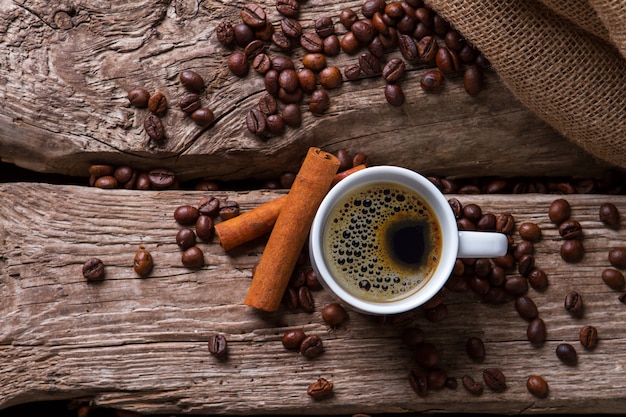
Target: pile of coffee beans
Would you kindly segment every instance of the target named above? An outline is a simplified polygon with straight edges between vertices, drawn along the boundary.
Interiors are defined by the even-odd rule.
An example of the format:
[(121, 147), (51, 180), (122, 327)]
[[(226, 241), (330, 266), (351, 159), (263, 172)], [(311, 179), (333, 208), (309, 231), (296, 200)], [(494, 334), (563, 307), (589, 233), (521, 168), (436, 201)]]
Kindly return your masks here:
[(164, 168), (155, 168), (146, 172), (139, 171), (127, 166), (118, 166), (102, 164), (98, 165), (91, 165), (89, 168), (89, 185), (104, 189), (113, 189), (117, 188), (145, 190), (157, 190), (174, 189), (179, 188), (179, 183), (175, 175), (171, 170)]
[[(267, 94), (260, 99), (258, 107), (250, 110), (246, 117), (246, 125), (250, 132), (263, 139), (282, 134), (285, 126), (298, 127), (301, 122), (300, 105), (309, 94), (309, 111), (315, 115), (323, 115), (331, 104), (327, 91), (341, 86), (344, 79), (355, 81), (363, 77), (369, 78), (382, 76), (386, 84), (384, 93), (388, 103), (400, 107), (406, 100), (400, 82), (408, 66), (431, 68), (423, 73), (420, 80), (420, 88), (430, 92), (437, 91), (442, 87), (445, 75), (463, 74), (463, 80), (466, 91), (473, 96), (482, 90), (484, 70), (490, 68), (489, 62), (440, 16), (421, 0), (408, 0), (388, 3), (384, 0), (367, 0), (361, 5), (360, 15), (352, 9), (343, 9), (339, 16), (322, 16), (315, 19), (313, 30), (306, 31), (298, 20), (301, 4), (295, 0), (276, 0), (276, 9), (281, 16), (280, 22), (271, 22), (264, 7), (255, 3), (246, 3), (240, 10), (241, 22), (222, 21), (216, 28), (217, 39), (224, 47), (234, 50), (227, 59), (228, 68), (235, 76), (243, 78), (249, 75), (251, 68), (264, 79)], [(343, 52), (350, 55), (360, 54), (356, 62), (345, 67), (342, 74), (340, 68), (328, 64), (327, 59)], [(298, 68), (288, 55), (292, 55), (299, 46), (305, 53)], [(334, 27), (338, 20), (346, 31), (340, 39)], [(386, 56), (399, 50), (400, 54), (387, 60)], [(278, 52), (284, 55), (270, 55), (270, 49)], [(281, 110), (278, 101), (284, 106)]]

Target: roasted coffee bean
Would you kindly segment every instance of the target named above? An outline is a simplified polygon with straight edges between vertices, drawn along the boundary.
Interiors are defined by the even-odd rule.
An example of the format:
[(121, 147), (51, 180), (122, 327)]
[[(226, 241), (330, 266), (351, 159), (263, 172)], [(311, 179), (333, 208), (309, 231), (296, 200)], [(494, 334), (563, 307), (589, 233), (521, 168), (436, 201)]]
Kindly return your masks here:
[(548, 396), (549, 390), (547, 382), (540, 376), (534, 375), (528, 377), (526, 385), (528, 391), (533, 395), (539, 398), (545, 398)]
[(547, 332), (545, 322), (539, 317), (532, 320), (529, 324), (527, 328), (527, 337), (528, 341), (535, 345), (540, 345), (544, 343), (547, 337)]
[[(477, 51), (472, 45), (466, 44), (462, 48), (458, 53), (460, 58), (463, 63), (469, 65), (474, 63), (477, 56)], [(482, 77), (482, 71), (479, 67), (475, 66), (476, 70), (480, 71)]]
[(346, 149), (342, 148), (336, 152), (336, 155), (340, 162), (340, 166), (339, 167), (338, 172), (341, 172), (349, 169), (353, 167), (352, 161), (352, 157)]
[(197, 237), (204, 241), (208, 242), (212, 240), (215, 233), (214, 228), (214, 223), (211, 217), (203, 215), (198, 217), (195, 223)]
[(447, 374), (445, 370), (439, 368), (435, 369), (429, 371), (427, 375), (428, 383), (428, 390), (440, 390), (444, 388), (446, 383), (447, 378)]
[(181, 228), (177, 233), (176, 238), (176, 242), (178, 246), (182, 251), (188, 249), (196, 244), (196, 236), (193, 230), (186, 228)]
[(405, 70), (405, 66), (404, 61), (398, 58), (393, 58), (386, 64), (383, 70), (383, 78), (388, 82), (394, 82), (401, 78)]
[(626, 247), (617, 247), (609, 251), (608, 258), (610, 264), (616, 268), (622, 269), (626, 269)]
[(475, 224), (468, 219), (466, 218), (462, 218), (458, 220), (457, 221), (457, 225), (459, 229), (460, 230), (467, 231), (471, 231), (476, 230), (476, 228)]
[(299, 13), (299, 3), (295, 0), (276, 0), (276, 8), (280, 14), (286, 17), (292, 18), (296, 18)]
[(298, 303), (301, 308), (306, 312), (312, 313), (315, 309), (315, 303), (311, 292), (309, 288), (305, 286), (298, 288)]
[(409, 372), (409, 383), (414, 392), (421, 395), (427, 393), (428, 389), (428, 376), (425, 372), (418, 368), (412, 368)]
[(566, 296), (564, 302), (564, 306), (565, 310), (569, 312), (572, 316), (579, 317), (583, 315), (584, 309), (584, 305), (582, 296), (576, 291), (570, 291)]
[(132, 89), (128, 92), (127, 97), (131, 105), (138, 108), (143, 108), (147, 107), (150, 96), (149, 92), (143, 88), (136, 87)]
[(381, 70), (381, 64), (380, 60), (370, 53), (366, 53), (359, 56), (359, 64), (362, 72), (367, 76), (372, 76), (380, 74)]
[(165, 137), (165, 131), (161, 119), (157, 116), (153, 114), (149, 114), (144, 121), (144, 128), (150, 139), (158, 143), (162, 142)]
[(538, 310), (536, 305), (532, 299), (526, 296), (521, 296), (516, 298), (515, 303), (515, 308), (519, 315), (524, 319), (529, 321), (533, 320), (538, 317)]
[(415, 11), (415, 16), (417, 20), (423, 23), (428, 27), (431, 28), (434, 26), (434, 22), (433, 13), (429, 8), (423, 7), (418, 7)]
[(491, 213), (484, 213), (481, 217), (476, 224), (478, 230), (483, 231), (496, 231), (497, 221), (495, 214)]
[(361, 7), (361, 12), (366, 18), (370, 18), (377, 12), (383, 13), (385, 6), (385, 1), (381, 0), (366, 0)]
[(289, 93), (296, 91), (299, 87), (299, 83), (297, 73), (291, 69), (286, 69), (288, 70), (281, 71), (278, 78), (279, 86)]
[(299, 352), (300, 350), (300, 354), (308, 358), (313, 358), (318, 356), (323, 353), (324, 349), (323, 343), (319, 336), (315, 335), (308, 336), (301, 342)]
[(515, 221), (513, 216), (509, 213), (502, 213), (497, 217), (496, 226), (496, 231), (507, 234), (512, 234), (515, 228)]
[(465, 349), (468, 356), (471, 359), (478, 362), (482, 362), (485, 357), (485, 347), (483, 342), (480, 338), (476, 337), (471, 337), (467, 340)]
[(271, 42), (272, 36), (275, 31), (275, 29), (271, 21), (266, 21), (266, 23), (264, 27), (255, 30), (255, 37), (260, 40), (266, 42)]
[(570, 219), (564, 221), (560, 224), (558, 229), (560, 234), (563, 239), (578, 239), (582, 238), (582, 227), (580, 223), (575, 220)]
[(259, 109), (263, 114), (268, 115), (274, 114), (277, 112), (278, 108), (277, 102), (275, 98), (268, 93), (265, 93), (259, 100)]
[(267, 132), (267, 124), (266, 117), (261, 110), (257, 109), (252, 109), (247, 113), (246, 120), (246, 125), (249, 131), (254, 134), (258, 136), (264, 136)]
[(557, 346), (556, 351), (556, 355), (560, 361), (569, 366), (575, 366), (577, 363), (577, 353), (575, 349), (572, 345), (566, 343), (562, 343)]
[(227, 47), (232, 47), (235, 42), (235, 36), (234, 29), (231, 23), (227, 21), (223, 21), (218, 24), (216, 28), (216, 34), (219, 42), (223, 45)]
[(491, 269), (490, 273), (488, 277), (489, 283), (494, 287), (499, 287), (503, 286), (506, 281), (506, 273), (503, 268), (498, 266), (494, 265)]
[(426, 369), (432, 369), (437, 367), (439, 362), (439, 354), (435, 346), (431, 343), (426, 342), (419, 345), (415, 348), (415, 356), (417, 364), (422, 367)]
[(315, 33), (307, 32), (302, 34), (300, 38), (300, 44), (307, 52), (314, 53), (323, 53), (323, 42), (321, 38)]
[(548, 211), (548, 215), (551, 221), (556, 224), (560, 224), (569, 218), (571, 214), (571, 209), (570, 205), (568, 201), (564, 199), (555, 199), (551, 204)]
[(424, 342), (425, 337), (424, 333), (420, 328), (416, 327), (411, 327), (404, 330), (401, 337), (402, 341), (406, 346), (411, 347), (415, 347)]
[(314, 291), (321, 290), (322, 286), (314, 270), (311, 269), (306, 272), (305, 277), (305, 284), (310, 290)]
[(533, 269), (530, 273), (528, 277), (529, 284), (536, 290), (544, 290), (548, 285), (548, 281), (546, 273), (542, 270), (538, 269)]
[(91, 165), (88, 171), (90, 175), (96, 177), (96, 178), (104, 176), (113, 176), (115, 171), (115, 167), (111, 165)]
[(479, 276), (475, 276), (470, 278), (469, 285), (471, 290), (476, 294), (480, 296), (486, 295), (490, 289), (490, 285), (488, 279), (477, 277)]
[(282, 301), (286, 306), (289, 311), (295, 311), (298, 307), (299, 306), (298, 302), (298, 298), (297, 289), (292, 287), (288, 287), (285, 291), (283, 296)]
[(418, 59), (418, 52), (417, 45), (415, 41), (411, 36), (405, 35), (401, 35), (398, 40), (398, 46), (402, 56), (406, 61), (411, 62), (416, 62)]
[(278, 74), (279, 73), (286, 70), (295, 70), (295, 66), (293, 61), (289, 58), (284, 56), (276, 56), (271, 59), (272, 67), (272, 69), (278, 71)]
[(350, 55), (357, 53), (361, 47), (361, 43), (356, 39), (355, 35), (351, 32), (347, 32), (340, 40), (340, 45), (342, 50), (346, 53)]
[(249, 64), (246, 56), (244, 52), (240, 51), (236, 51), (229, 56), (227, 62), (229, 68), (231, 72), (235, 75), (239, 77), (244, 77), (248, 74), (249, 70)]
[(265, 27), (266, 21), (266, 14), (263, 8), (259, 4), (253, 3), (246, 3), (240, 11), (240, 16), (243, 22), (249, 26), (255, 29), (259, 29)]
[(322, 308), (322, 318), (326, 324), (333, 327), (338, 325), (348, 319), (348, 314), (344, 308), (340, 304), (336, 303), (331, 303)]
[(248, 62), (252, 62), (256, 56), (262, 53), (265, 53), (265, 46), (262, 40), (257, 39), (249, 43), (244, 49), (244, 53), (248, 61)]
[(151, 189), (152, 185), (148, 173), (143, 172), (145, 173), (139, 173), (137, 177), (136, 184), (136, 188), (140, 190), (147, 190)]
[(370, 165), (369, 157), (365, 154), (361, 152), (357, 152), (359, 153), (356, 153), (353, 159), (353, 166), (363, 165), (367, 166), (371, 166)]
[(198, 125), (202, 127), (206, 127), (212, 124), (215, 120), (215, 116), (212, 110), (205, 108), (201, 107), (194, 111), (191, 115), (191, 119)]
[(614, 290), (622, 290), (626, 284), (626, 280), (623, 273), (615, 269), (608, 268), (603, 271), (601, 276), (604, 283), (610, 288)]
[(164, 189), (172, 187), (175, 184), (176, 180), (175, 174), (171, 170), (163, 168), (155, 168), (148, 172), (149, 179), (152, 187), (155, 189)]
[(535, 250), (534, 245), (531, 241), (523, 240), (516, 244), (513, 250), (513, 257), (517, 260), (521, 259), (522, 256), (527, 255), (533, 255)]
[(444, 37), (444, 41), (447, 47), (454, 51), (459, 52), (465, 45), (465, 41), (459, 33), (455, 30), (449, 30)]
[(189, 70), (184, 70), (179, 75), (179, 79), (182, 85), (188, 90), (196, 93), (201, 92), (204, 88), (204, 80), (197, 72)]
[(384, 91), (385, 97), (387, 101), (390, 105), (398, 107), (403, 105), (405, 101), (405, 96), (403, 91), (401, 87), (397, 84), (387, 84)]
[(267, 92), (273, 96), (277, 98), (280, 87), (278, 81), (279, 75), (279, 71), (274, 69), (270, 69), (265, 75), (264, 80), (264, 84)]
[(435, 69), (424, 72), (420, 78), (420, 85), (423, 90), (429, 92), (437, 91), (442, 87), (444, 80), (443, 74), (438, 69)]
[(361, 72), (361, 68), (360, 65), (356, 64), (350, 64), (344, 68), (344, 75), (347, 79), (352, 81), (357, 80), (360, 76)]
[(328, 66), (320, 71), (318, 75), (318, 79), (321, 86), (326, 89), (333, 89), (339, 87), (342, 83), (343, 79), (342, 78), (341, 72), (338, 67), (334, 66)]
[(208, 341), (208, 349), (211, 354), (219, 358), (225, 357), (227, 355), (228, 345), (227, 340), (224, 335), (219, 334), (215, 334), (210, 337)]
[(535, 259), (533, 255), (529, 254), (524, 254), (519, 257), (518, 263), (518, 271), (523, 277), (527, 277), (534, 268)]
[(474, 184), (465, 184), (467, 185), (463, 185), (459, 190), (459, 194), (480, 194), (481, 190), (479, 186)]
[(282, 32), (288, 37), (292, 39), (298, 39), (302, 34), (302, 26), (297, 20), (289, 18), (283, 18), (280, 23)]
[(504, 375), (500, 369), (496, 368), (488, 368), (483, 371), (483, 378), (485, 385), (495, 392), (503, 392), (506, 388), (506, 380)]
[(444, 74), (450, 74), (458, 72), (460, 69), (460, 64), (458, 56), (455, 52), (446, 47), (442, 47), (437, 49), (435, 57), (435, 63), (438, 69)]
[(324, 54), (318, 53), (310, 53), (304, 55), (302, 59), (302, 63), (304, 67), (309, 69), (315, 72), (319, 72), (320, 71), (327, 66), (326, 58)]
[(333, 22), (330, 17), (322, 17), (315, 20), (314, 24), (315, 30), (318, 35), (323, 38), (333, 35), (335, 31)]
[(330, 103), (330, 99), (327, 92), (323, 89), (318, 89), (313, 91), (311, 95), (309, 106), (310, 111), (315, 115), (320, 115), (324, 113), (329, 107)]
[(265, 53), (261, 53), (256, 55), (253, 61), (252, 66), (259, 74), (264, 75), (270, 70), (272, 66), (272, 62), (269, 56)]
[(586, 349), (592, 349), (596, 347), (598, 341), (598, 337), (597, 330), (594, 326), (586, 325), (581, 328), (579, 335), (579, 340), (582, 346)]
[(94, 184), (95, 187), (103, 189), (111, 189), (116, 188), (118, 187), (118, 183), (116, 179), (111, 175), (107, 175), (97, 178), (97, 179)]
[(283, 31), (277, 31), (272, 34), (271, 38), (273, 44), (283, 51), (289, 51), (293, 46), (291, 38), (287, 36)]
[(504, 291), (509, 295), (513, 297), (521, 296), (526, 294), (528, 290), (528, 281), (525, 277), (521, 276), (511, 276), (506, 279), (504, 286)]
[(541, 239), (542, 235), (541, 231), (539, 227), (536, 223), (530, 222), (524, 222), (518, 227), (518, 231), (523, 240), (527, 240), (534, 243), (538, 242)]
[(200, 98), (197, 94), (193, 93), (184, 95), (179, 102), (179, 106), (182, 111), (188, 114), (190, 114), (201, 107), (201, 103)]
[(239, 46), (243, 48), (255, 39), (255, 33), (251, 27), (244, 23), (241, 23), (233, 26), (233, 31), (235, 39), (235, 43)]
[(510, 254), (506, 254), (506, 255), (498, 257), (493, 258), (493, 261), (495, 265), (499, 266), (505, 270), (506, 271), (511, 271), (515, 265), (515, 258)]
[(196, 220), (198, 219), (199, 213), (197, 208), (189, 205), (184, 205), (176, 208), (173, 215), (176, 222), (184, 226), (191, 225), (195, 224)]
[(119, 184), (124, 184), (131, 180), (131, 179), (135, 173), (135, 171), (131, 168), (127, 166), (119, 166), (121, 167), (116, 167), (113, 173), (113, 176), (118, 183)]
[(351, 29), (352, 24), (353, 24), (358, 20), (358, 16), (356, 12), (355, 13), (352, 9), (346, 8), (340, 12), (339, 19), (340, 21), (348, 31)]
[(574, 263), (578, 262), (582, 260), (584, 256), (584, 246), (580, 240), (565, 240), (560, 249), (560, 255), (563, 260), (569, 263)]
[(445, 384), (445, 387), (452, 390), (456, 390), (458, 385), (457, 379), (454, 377), (447, 377)]
[[(181, 261), (182, 265), (188, 268), (201, 268), (204, 264), (204, 256), (202, 250), (196, 246), (192, 246), (184, 251), (181, 256)], [(201, 216), (207, 218), (207, 216)]]
[(362, 44), (366, 45), (373, 40), (376, 35), (375, 29), (371, 23), (367, 20), (359, 20), (352, 25), (351, 30), (357, 40)]
[(466, 374), (462, 378), (462, 384), (465, 389), (469, 392), (474, 395), (478, 395), (482, 394), (483, 389), (482, 384), (476, 381), (470, 376)]
[(387, 23), (385, 18), (383, 18), (383, 14), (381, 12), (377, 12), (372, 16), (371, 21), (372, 25), (374, 28), (378, 33), (387, 34), (389, 33), (388, 26), (389, 26)]
[(306, 337), (305, 332), (301, 329), (293, 329), (285, 332), (283, 335), (281, 340), (283, 345), (286, 349), (295, 350), (299, 350), (302, 342)]
[(425, 63), (430, 63), (434, 62), (437, 52), (438, 46), (437, 42), (435, 38), (431, 36), (425, 36), (418, 41), (417, 46), (418, 52), (418, 56), (421, 61)]
[(87, 281), (91, 282), (100, 281), (104, 279), (105, 275), (105, 270), (104, 263), (100, 259), (96, 258), (91, 258), (84, 263), (82, 267), (82, 272), (83, 276)]
[(285, 124), (281, 116), (277, 114), (272, 114), (267, 116), (266, 120), (267, 126), (269, 133), (275, 135), (279, 135), (283, 133), (285, 128)]
[(483, 85), (483, 72), (478, 66), (473, 65), (466, 68), (463, 73), (463, 82), (465, 90), (468, 94), (473, 96), (478, 94), (482, 91)]
[(283, 108), (282, 113), (282, 117), (285, 124), (291, 127), (299, 127), (301, 124), (301, 113), (300, 106), (296, 104), (288, 104)]
[(163, 93), (159, 92), (154, 92), (156, 93), (151, 94), (148, 103), (148, 109), (155, 115), (159, 116), (163, 116), (167, 111), (168, 105), (168, 101), (166, 97)]
[(333, 391), (333, 383), (329, 381), (324, 378), (319, 378), (318, 380), (311, 384), (307, 387), (307, 394), (315, 399), (322, 399), (327, 397), (331, 395)]
[(238, 216), (240, 211), (239, 204), (235, 201), (227, 200), (220, 205), (219, 215), (222, 221), (224, 221), (232, 218)]
[(341, 49), (340, 42), (338, 36), (333, 34), (323, 39), (323, 53), (327, 56), (331, 57), (336, 56), (340, 53)]
[(617, 208), (614, 204), (610, 203), (603, 203), (599, 209), (599, 220), (612, 229), (618, 230), (620, 226), (620, 217), (619, 212)]
[(142, 277), (148, 276), (151, 272), (153, 268), (153, 258), (150, 252), (144, 249), (140, 249), (135, 253), (133, 264), (133, 268), (138, 275)]
[(286, 104), (296, 103), (298, 104), (302, 102), (304, 94), (302, 89), (298, 88), (293, 92), (288, 92), (283, 88), (279, 88), (278, 95), (278, 99), (282, 102)]

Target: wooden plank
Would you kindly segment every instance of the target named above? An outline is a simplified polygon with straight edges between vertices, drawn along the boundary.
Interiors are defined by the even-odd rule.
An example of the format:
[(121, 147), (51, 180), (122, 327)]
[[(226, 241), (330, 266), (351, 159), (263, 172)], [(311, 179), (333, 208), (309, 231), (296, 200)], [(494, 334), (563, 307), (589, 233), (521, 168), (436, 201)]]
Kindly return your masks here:
[[(441, 93), (425, 94), (418, 85), (424, 67), (412, 64), (400, 84), (408, 100), (402, 108), (389, 107), (383, 96), (384, 82), (380, 77), (364, 78), (331, 91), (331, 108), (320, 118), (309, 113), (305, 99), (302, 127), (265, 142), (248, 133), (243, 120), (264, 92), (263, 79), (252, 71), (243, 81), (230, 73), (225, 62), (230, 51), (220, 46), (215, 36), (215, 25), (224, 20), (239, 22), (238, 12), (244, 2), (196, 1), (134, 1), (111, 5), (91, 0), (81, 0), (66, 8), (44, 0), (16, 2), (4, 5), (0, 20), (0, 49), (6, 52), (0, 57), (0, 99), (0, 159), (40, 172), (85, 176), (92, 163), (125, 164), (141, 169), (164, 167), (174, 170), (181, 180), (207, 177), (230, 180), (258, 177), (271, 178), (299, 167), (301, 155), (312, 145), (333, 152), (341, 148), (368, 154), (375, 164), (397, 164), (431, 175), (467, 176), (474, 175), (566, 175), (599, 176), (607, 167), (558, 134), (515, 99), (494, 73), (486, 77), (486, 89), (476, 97), (467, 96), (459, 76), (449, 77)], [(171, 108), (163, 119), (168, 139), (162, 147), (150, 143), (142, 125), (148, 111), (129, 107), (126, 92), (137, 85), (166, 94)], [(176, 106), (185, 91), (178, 81), (180, 71), (194, 69), (204, 77), (208, 86), (200, 98), (218, 116), (215, 125), (204, 130), (197, 127)], [(339, 36), (346, 31), (337, 21), (340, 10), (349, 7), (359, 11), (362, 1), (309, 1), (302, 4), (300, 20), (306, 32), (312, 30), (315, 17), (333, 16)], [(328, 62), (341, 68), (358, 61), (358, 57), (343, 53)], [(281, 19), (271, 0), (261, 2), (276, 26)], [(296, 48), (292, 55), (298, 66), (304, 50)], [(387, 54), (386, 60), (399, 55), (397, 51)], [(273, 47), (269, 54), (280, 55)]]
[[(548, 341), (538, 348), (526, 341), (526, 322), (517, 315), (511, 302), (497, 306), (486, 305), (471, 293), (445, 293), (449, 314), (443, 322), (431, 323), (420, 314), (409, 324), (419, 326), (440, 351), (441, 366), (458, 379), (466, 373), (480, 379), (483, 368), (495, 366), (505, 371), (508, 389), (501, 394), (486, 390), (482, 396), (473, 396), (460, 387), (417, 396), (408, 385), (407, 372), (415, 364), (414, 353), (399, 341), (404, 327), (382, 324), (378, 319), (351, 312), (349, 321), (337, 329), (329, 329), (322, 321), (319, 310), (332, 299), (325, 291), (314, 292), (317, 309), (313, 313), (281, 311), (263, 315), (242, 305), (253, 267), (263, 248), (262, 238), (226, 255), (217, 243), (201, 243), (208, 265), (198, 271), (182, 268), (174, 237), (179, 227), (173, 219), (173, 209), (182, 204), (196, 204), (204, 193), (193, 191), (140, 192), (28, 183), (0, 184), (0, 289), (3, 301), (0, 305), (0, 408), (35, 400), (76, 398), (104, 406), (161, 414), (205, 413), (220, 414), (278, 413), (285, 414), (334, 414), (400, 412), (594, 413), (622, 413), (626, 397), (626, 335), (623, 324), (626, 308), (600, 278), (601, 271), (608, 266), (607, 250), (624, 244), (626, 232), (609, 230), (598, 221), (598, 205), (610, 199), (626, 214), (626, 196), (568, 195), (574, 217), (584, 225), (586, 254), (581, 264), (568, 265), (557, 255), (561, 242), (556, 229), (547, 219), (547, 208), (556, 195), (494, 195), (456, 196), (464, 203), (475, 202), (492, 213), (512, 212), (517, 222), (534, 221), (542, 228), (543, 238), (536, 246), (537, 265), (546, 271), (551, 285), (544, 292), (529, 291), (548, 327)], [(326, 350), (319, 358), (307, 359), (282, 347), (280, 340), (285, 330), (299, 328), (322, 337)], [(238, 201), (244, 211), (283, 195), (273, 191), (219, 192), (217, 196)], [(106, 280), (100, 284), (87, 284), (80, 274), (83, 262), (96, 255), (106, 263)], [(133, 254), (141, 244), (154, 255), (156, 267), (148, 278), (139, 278), (132, 269)], [(306, 395), (306, 387), (320, 376), (335, 383), (335, 396), (316, 402)], [(563, 298), (570, 289), (579, 290), (586, 303), (584, 318), (574, 319), (563, 310)], [(525, 380), (531, 374), (541, 374), (550, 384), (549, 398), (537, 400), (526, 391)], [(227, 360), (217, 360), (207, 352), (207, 338), (218, 331), (230, 342)], [(484, 363), (474, 363), (465, 355), (464, 344), (470, 335), (483, 338), (487, 352)], [(564, 340), (577, 347), (579, 366), (569, 368), (556, 360), (555, 347)], [(597, 326), (600, 342), (593, 351), (585, 351), (577, 341), (579, 328), (587, 323)]]

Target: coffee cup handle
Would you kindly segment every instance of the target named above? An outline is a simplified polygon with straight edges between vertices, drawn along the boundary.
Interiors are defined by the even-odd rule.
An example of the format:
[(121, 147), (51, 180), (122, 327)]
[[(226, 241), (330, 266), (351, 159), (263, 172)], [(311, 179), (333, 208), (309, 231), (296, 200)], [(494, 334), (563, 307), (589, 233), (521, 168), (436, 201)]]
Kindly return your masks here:
[(457, 258), (490, 258), (504, 256), (508, 250), (508, 240), (505, 234), (492, 232), (459, 231), (459, 244)]

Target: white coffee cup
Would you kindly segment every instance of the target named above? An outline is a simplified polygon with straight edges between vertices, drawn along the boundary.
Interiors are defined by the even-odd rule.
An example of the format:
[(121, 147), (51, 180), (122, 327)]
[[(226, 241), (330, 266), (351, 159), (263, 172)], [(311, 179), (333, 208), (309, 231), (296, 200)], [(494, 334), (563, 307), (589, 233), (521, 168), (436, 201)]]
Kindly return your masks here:
[[(508, 247), (507, 237), (503, 233), (487, 232), (459, 231), (454, 214), (445, 196), (428, 179), (413, 171), (404, 168), (392, 166), (378, 166), (365, 169), (350, 175), (332, 188), (322, 202), (317, 212), (310, 231), (309, 252), (312, 266), (322, 285), (340, 301), (354, 310), (368, 314), (379, 315), (397, 314), (417, 308), (435, 296), (443, 287), (451, 274), (457, 258), (490, 258), (505, 255)], [(332, 215), (338, 202), (355, 190), (361, 190), (366, 186), (370, 186), (374, 189), (382, 184), (395, 184), (409, 189), (416, 194), (430, 207), (439, 225), (441, 241), (441, 250), (431, 275), (419, 289), (409, 293), (405, 298), (399, 297), (391, 301), (385, 300), (372, 301), (346, 289), (344, 285), (340, 284), (332, 272), (324, 248), (325, 235)]]

